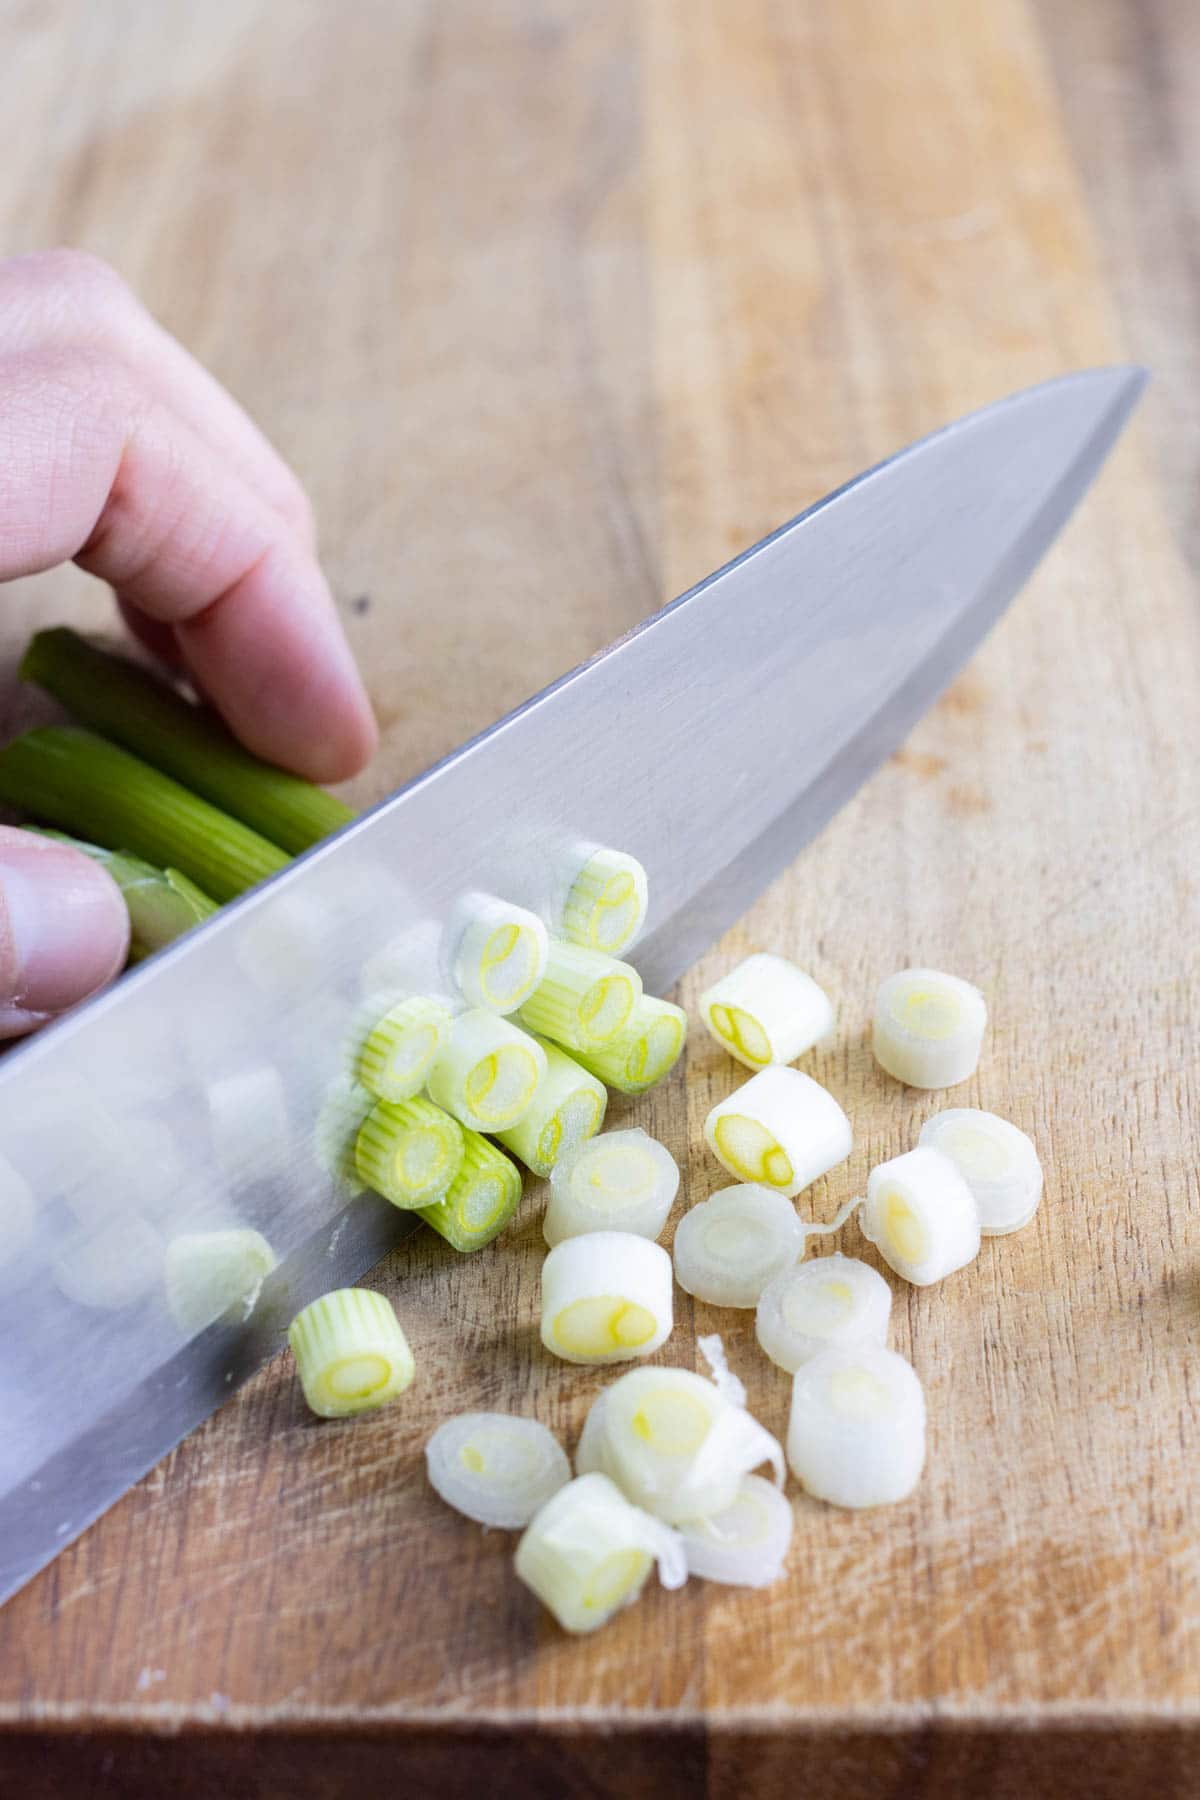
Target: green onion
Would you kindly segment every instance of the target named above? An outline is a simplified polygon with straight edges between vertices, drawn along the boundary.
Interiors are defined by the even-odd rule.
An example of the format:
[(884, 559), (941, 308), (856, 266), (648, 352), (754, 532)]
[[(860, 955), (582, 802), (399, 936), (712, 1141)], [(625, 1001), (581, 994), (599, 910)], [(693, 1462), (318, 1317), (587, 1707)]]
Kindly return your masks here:
[(687, 1577), (686, 1555), (679, 1535), (644, 1511), (630, 1504), (609, 1477), (594, 1471), (564, 1485), (535, 1515), (519, 1542), (515, 1558), (516, 1573), (569, 1633), (591, 1633), (638, 1597), (655, 1562), (664, 1588), (682, 1587)]
[(543, 979), (519, 1012), (521, 1024), (569, 1050), (588, 1050), (608, 1044), (625, 1030), (643, 993), (641, 978), (635, 969), (604, 954), (564, 941), (551, 939)]
[(155, 866), (176, 868), (216, 901), (231, 899), (288, 865), (289, 857), (274, 845), (136, 757), (88, 731), (72, 727), (45, 727), (24, 734), (0, 751), (0, 799), (104, 847), (142, 857)]
[(399, 1102), (378, 1101), (360, 1128), (356, 1142), (356, 1169), (366, 1185), (404, 1211), (428, 1207), (446, 1195), (463, 1161), (463, 1132), (458, 1122), (429, 1100), (419, 1097)]
[(297, 855), (352, 820), (354, 814), (342, 801), (305, 781), (256, 758), (238, 744), (217, 719), (139, 665), (95, 647), (66, 627), (36, 633), (20, 666), (20, 678), (38, 684), (59, 699), (80, 722), (120, 744), (288, 852)]
[(415, 1360), (393, 1308), (384, 1296), (372, 1291), (349, 1288), (332, 1291), (311, 1302), (294, 1319), (287, 1333), (308, 1405), (319, 1416), (331, 1418), (348, 1416), (381, 1407), (406, 1389), (415, 1377)]
[(608, 1097), (605, 1085), (547, 1039), (535, 1038), (547, 1057), (547, 1071), (534, 1096), (531, 1105), (514, 1127), (495, 1133), (502, 1144), (538, 1177), (548, 1177), (560, 1156), (576, 1148), (599, 1130), (604, 1118)]
[(395, 1101), (411, 1098), (421, 1090), (437, 1058), (448, 1043), (453, 1018), (448, 1007), (436, 999), (419, 996), (404, 999), (378, 1018), (366, 1036), (357, 1058), (356, 1074), (363, 1087), (380, 1099)]
[(498, 1236), (516, 1212), (522, 1194), (522, 1177), (510, 1158), (476, 1132), (463, 1129), (463, 1158), (457, 1175), (441, 1201), (418, 1209), (421, 1217), (457, 1251), (467, 1253), (481, 1248)]
[(218, 910), (217, 904), (177, 869), (161, 869), (126, 852), (108, 850), (56, 831), (39, 831), (35, 834), (69, 844), (104, 867), (120, 889), (130, 918), (131, 935), (129, 961), (137, 962), (178, 938)]
[(682, 1051), (686, 1037), (687, 1019), (682, 1009), (670, 1002), (643, 994), (628, 1025), (620, 1035), (602, 1046), (576, 1052), (576, 1058), (586, 1069), (608, 1085), (626, 1094), (637, 1095), (652, 1087), (670, 1071)]

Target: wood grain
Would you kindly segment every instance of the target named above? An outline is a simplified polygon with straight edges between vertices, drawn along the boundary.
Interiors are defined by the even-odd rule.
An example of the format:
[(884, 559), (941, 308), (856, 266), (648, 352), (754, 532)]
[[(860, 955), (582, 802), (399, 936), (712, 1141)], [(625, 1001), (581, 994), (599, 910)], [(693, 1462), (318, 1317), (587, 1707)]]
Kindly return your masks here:
[[(348, 1428), (307, 1419), (285, 1362), (274, 1363), (0, 1614), (0, 1775), (25, 1796), (379, 1792), (387, 1775), (420, 1793), (699, 1795), (1194, 1794), (1200, 1679), (1200, 1563), (1193, 1475), (1200, 1312), (1200, 1213), (1195, 1162), (1200, 633), (1184, 575), (1185, 500), (1146, 452), (1182, 440), (1186, 399), (1160, 393), (1030, 590), (913, 739), (682, 985), (684, 1001), (749, 947), (790, 952), (837, 996), (839, 1041), (804, 1064), (844, 1101), (857, 1126), (854, 1157), (802, 1202), (823, 1218), (939, 1104), (886, 1083), (862, 1041), (874, 984), (895, 966), (926, 959), (981, 982), (995, 1021), (980, 1074), (955, 1097), (1012, 1116), (1039, 1140), (1050, 1174), (1039, 1220), (941, 1289), (897, 1294), (893, 1339), (926, 1381), (932, 1421), (929, 1471), (910, 1504), (859, 1518), (800, 1499), (790, 1578), (761, 1596), (704, 1586), (649, 1596), (588, 1644), (564, 1639), (513, 1580), (507, 1537), (478, 1533), (428, 1494), (419, 1451), (447, 1411), (477, 1405), (533, 1411), (570, 1440), (600, 1383), (536, 1349), (537, 1202), (493, 1251), (465, 1264), (419, 1239), (374, 1273), (410, 1328), (422, 1375), (405, 1404)], [(1095, 159), (1105, 85), (1070, 75), (1068, 23), (1014, 0), (850, 0), (836, 7), (664, 0), (589, 8), (572, 0), (326, 8), (311, 0), (92, 8), (66, 1), (10, 8), (1, 25), (13, 120), (0, 186), (8, 249), (68, 239), (107, 254), (276, 437), (315, 493), (329, 570), (385, 723), (385, 749), (358, 797), (385, 790), (834, 484), (924, 430), (1031, 380), (1160, 345), (1194, 358), (1182, 315), (1149, 327), (1152, 280), (1132, 274)], [(736, 1071), (698, 1036), (683, 1071), (629, 1112), (688, 1164), (681, 1207), (715, 1185), (698, 1127)], [(720, 1329), (765, 1423), (783, 1429), (788, 1382), (754, 1352), (749, 1318), (683, 1302), (668, 1357), (692, 1365), (694, 1330)], [(1143, 13), (1168, 37), (1186, 17), (1159, 7), (1086, 9), (1135, 123)], [(69, 572), (7, 594), (4, 639), (13, 651), (36, 616), (95, 620), (104, 601)], [(1138, 169), (1149, 180), (1172, 154), (1142, 123)], [(1096, 238), (1080, 168), (1091, 168), (1110, 235)]]

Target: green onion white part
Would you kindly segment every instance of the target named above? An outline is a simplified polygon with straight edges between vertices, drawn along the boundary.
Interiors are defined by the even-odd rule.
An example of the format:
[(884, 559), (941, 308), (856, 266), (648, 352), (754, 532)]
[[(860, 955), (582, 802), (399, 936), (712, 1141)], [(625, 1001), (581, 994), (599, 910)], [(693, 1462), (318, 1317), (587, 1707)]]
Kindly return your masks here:
[(739, 1184), (722, 1189), (687, 1212), (676, 1230), (673, 1251), (676, 1280), (685, 1291), (714, 1306), (753, 1308), (767, 1283), (804, 1254), (805, 1228), (789, 1199), (762, 1184)]
[(971, 1189), (979, 1211), (981, 1231), (985, 1236), (1005, 1235), (1020, 1229), (1036, 1215), (1043, 1189), (1043, 1173), (1035, 1145), (1025, 1132), (997, 1115), (977, 1109), (952, 1109), (936, 1114), (922, 1127), (918, 1145), (936, 1149), (951, 1159)]
[(388, 1299), (372, 1291), (350, 1288), (331, 1291), (310, 1303), (292, 1321), (288, 1334), (307, 1404), (320, 1417), (337, 1418), (377, 1409), (407, 1389), (415, 1376), (415, 1363), (406, 1336)]
[(607, 1085), (625, 1094), (636, 1095), (646, 1091), (666, 1076), (677, 1061), (686, 1041), (687, 1018), (682, 1009), (670, 1002), (643, 994), (628, 1025), (620, 1035), (602, 1047), (577, 1053), (577, 1060)]
[(598, 1131), (604, 1119), (608, 1098), (604, 1085), (548, 1039), (535, 1038), (546, 1057), (546, 1073), (528, 1110), (514, 1128), (496, 1133), (498, 1140), (536, 1175), (543, 1178), (550, 1176), (562, 1155), (569, 1154)]
[(711, 1379), (721, 1395), (732, 1404), (743, 1408), (747, 1406), (747, 1394), (743, 1383), (730, 1367), (720, 1333), (697, 1336), (697, 1348), (709, 1368)]
[(32, 1186), (8, 1161), (0, 1156), (0, 1271), (15, 1264), (32, 1241), (37, 1208)]
[(651, 1355), (669, 1336), (673, 1325), (671, 1260), (663, 1248), (643, 1237), (626, 1232), (604, 1231), (565, 1240), (549, 1252), (543, 1264), (541, 1295), (541, 1341), (546, 1348), (566, 1362), (603, 1366)]
[(462, 1161), (451, 1185), (442, 1200), (418, 1209), (421, 1218), (459, 1252), (471, 1253), (494, 1240), (514, 1216), (522, 1195), (521, 1174), (508, 1156), (479, 1134), (464, 1128)]
[(909, 1086), (926, 1089), (945, 1088), (969, 1078), (977, 1068), (987, 1017), (986, 1003), (980, 991), (962, 979), (928, 968), (905, 969), (885, 980), (876, 995), (873, 1029), (873, 1049), (876, 1060), (887, 1073)]
[(648, 885), (645, 867), (632, 855), (592, 844), (579, 844), (561, 862), (564, 893), (556, 929), (561, 936), (584, 947), (615, 956), (631, 945), (642, 928), (648, 904)]
[(717, 1042), (744, 1065), (756, 1070), (774, 1064), (789, 1064), (829, 1033), (835, 1020), (831, 1002), (816, 982), (787, 959), (769, 952), (752, 954), (700, 996), (700, 1007), (704, 1025)]
[(404, 1102), (377, 1102), (360, 1128), (356, 1141), (356, 1167), (364, 1184), (402, 1210), (415, 1210), (432, 1205), (447, 1193), (464, 1159), (463, 1132), (457, 1121), (428, 1099), (418, 1097)]
[(683, 1369), (654, 1367), (631, 1372), (610, 1385), (592, 1404), (576, 1454), (577, 1473), (599, 1470), (609, 1476), (631, 1501), (669, 1523), (709, 1516), (732, 1504), (743, 1475), (765, 1462), (771, 1463), (779, 1487), (784, 1482), (784, 1459), (779, 1443), (745, 1409), (730, 1402), (711, 1381)]
[(426, 1083), (433, 1065), (449, 1041), (452, 1019), (448, 1005), (432, 997), (415, 996), (400, 1001), (378, 1017), (367, 1032), (358, 1053), (356, 1073), (360, 1084), (379, 1099), (397, 1101), (414, 1097)]
[(529, 1524), (517, 1547), (515, 1572), (552, 1613), (566, 1631), (586, 1634), (599, 1628), (618, 1611), (637, 1599), (656, 1561), (662, 1586), (671, 1590), (683, 1586), (687, 1577), (686, 1559), (680, 1537), (657, 1520), (629, 1503), (611, 1481), (598, 1472), (575, 1479), (558, 1491)]
[(547, 1074), (547, 1054), (536, 1040), (506, 1019), (479, 1007), (454, 1018), (447, 1044), (434, 1065), (427, 1084), (430, 1097), (467, 1127), (486, 1133), (506, 1132), (519, 1122), (532, 1105), (538, 1089)]
[(618, 1037), (628, 1026), (643, 992), (641, 977), (631, 965), (567, 941), (551, 939), (546, 967), (541, 983), (520, 1010), (520, 1021), (528, 1028), (572, 1050), (585, 1050), (600, 1047)]
[(764, 1184), (791, 1198), (849, 1156), (853, 1144), (849, 1119), (833, 1096), (807, 1075), (787, 1067), (771, 1067), (760, 1072), (711, 1110), (703, 1127), (706, 1140), (718, 1160), (740, 1182)]
[(802, 1365), (794, 1377), (787, 1445), (787, 1461), (798, 1480), (812, 1496), (845, 1508), (862, 1508), (901, 1501), (912, 1492), (921, 1474), (925, 1456), (926, 1407), (920, 1381), (908, 1361), (883, 1346), (864, 1344), (851, 1348), (829, 1348)]
[(227, 1179), (236, 1185), (272, 1178), (287, 1157), (290, 1130), (284, 1085), (278, 1068), (268, 1063), (217, 1079), (206, 1088), (212, 1146), (218, 1162)]
[(268, 1241), (256, 1229), (232, 1228), (199, 1233), (182, 1233), (168, 1243), (163, 1264), (168, 1307), (178, 1328), (191, 1336), (230, 1312), (243, 1320), (250, 1316), (264, 1281), (278, 1261)]
[(710, 1517), (680, 1522), (677, 1528), (683, 1540), (689, 1575), (727, 1585), (757, 1588), (767, 1587), (782, 1576), (795, 1519), (791, 1503), (779, 1489), (761, 1476), (744, 1475), (731, 1505)]
[(864, 1262), (837, 1253), (795, 1264), (774, 1277), (763, 1290), (756, 1313), (756, 1337), (761, 1348), (774, 1364), (791, 1373), (823, 1349), (885, 1342), (891, 1310), (891, 1289), (879, 1273)]
[(539, 1421), (493, 1412), (477, 1412), (453, 1416), (437, 1428), (425, 1447), (429, 1482), (446, 1503), (469, 1518), (490, 1528), (523, 1529), (555, 1494), (572, 1480), (570, 1461), (552, 1433)]
[(54, 1281), (60, 1292), (79, 1305), (98, 1310), (120, 1311), (143, 1300), (160, 1281), (164, 1248), (162, 1237), (154, 1226), (139, 1214), (127, 1212), (113, 1215), (91, 1227), (74, 1232), (63, 1238), (53, 1266)]
[(668, 1150), (638, 1127), (600, 1134), (560, 1158), (550, 1173), (551, 1193), (543, 1223), (543, 1235), (550, 1248), (567, 1239), (602, 1230), (628, 1231), (655, 1241), (659, 1237), (672, 1207), (679, 1185), (679, 1168)]
[(365, 1190), (365, 1184), (358, 1171), (356, 1159), (356, 1142), (359, 1130), (375, 1104), (375, 1099), (367, 1090), (348, 1077), (340, 1076), (331, 1083), (322, 1100), (313, 1130), (313, 1148), (318, 1164), (345, 1198), (354, 1198)]
[(972, 1262), (980, 1250), (980, 1218), (974, 1195), (950, 1157), (931, 1147), (919, 1147), (873, 1168), (868, 1179), (868, 1191), (858, 1217), (863, 1233), (897, 1274), (914, 1285), (928, 1286)]
[(545, 974), (549, 937), (543, 920), (525, 909), (485, 894), (471, 893), (458, 902), (447, 931), (446, 944), (453, 981), (469, 1007), (482, 1007), (502, 1015), (512, 1013), (531, 996)]

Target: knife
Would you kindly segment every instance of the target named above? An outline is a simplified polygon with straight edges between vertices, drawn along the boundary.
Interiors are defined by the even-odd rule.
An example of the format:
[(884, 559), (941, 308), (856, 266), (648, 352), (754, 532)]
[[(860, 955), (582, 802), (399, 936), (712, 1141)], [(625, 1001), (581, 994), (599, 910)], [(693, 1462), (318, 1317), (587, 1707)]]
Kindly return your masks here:
[[(0, 1602), (27, 1580), (282, 1346), (290, 1317), (317, 1294), (355, 1281), (416, 1224), (346, 1177), (355, 1121), (344, 1074), (354, 1023), (375, 987), (436, 987), (438, 923), (469, 888), (546, 910), (567, 848), (581, 839), (633, 852), (650, 871), (649, 930), (633, 956), (649, 991), (662, 992), (737, 918), (901, 740), (969, 656), (1057, 534), (1115, 441), (1147, 378), (1132, 367), (1066, 376), (998, 403), (923, 440), (831, 494), (212, 920), (10, 1055), (0, 1065)], [(261, 1231), (280, 1259), (246, 1318), (189, 1332), (174, 1321), (161, 1282), (162, 1247), (175, 1235), (237, 1224)]]

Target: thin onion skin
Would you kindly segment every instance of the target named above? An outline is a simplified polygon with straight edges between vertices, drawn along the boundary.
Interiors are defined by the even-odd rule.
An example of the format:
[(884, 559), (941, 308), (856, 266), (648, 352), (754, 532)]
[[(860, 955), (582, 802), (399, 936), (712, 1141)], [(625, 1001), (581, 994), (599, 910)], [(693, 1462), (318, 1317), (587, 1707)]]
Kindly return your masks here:
[[(828, 1349), (804, 1364), (794, 1377), (787, 1444), (788, 1463), (801, 1485), (816, 1498), (841, 1507), (855, 1510), (899, 1502), (913, 1492), (924, 1466), (926, 1413), (923, 1391), (913, 1368), (901, 1357), (879, 1345), (861, 1345), (850, 1349)], [(839, 1382), (857, 1383), (864, 1377), (884, 1393), (881, 1409), (865, 1411), (859, 1416), (836, 1402)]]
[[(687, 1563), (679, 1536), (630, 1503), (602, 1473), (578, 1477), (563, 1488), (535, 1515), (516, 1548), (515, 1567), (518, 1575), (569, 1633), (591, 1633), (639, 1596), (656, 1561), (662, 1586), (675, 1590), (687, 1581)], [(626, 1586), (607, 1596), (607, 1605), (589, 1602), (589, 1584), (615, 1558), (645, 1557), (645, 1568)]]
[[(740, 1184), (722, 1190), (689, 1210), (676, 1231), (673, 1250), (676, 1280), (685, 1291), (711, 1305), (736, 1309), (754, 1309), (766, 1284), (804, 1253), (805, 1230), (789, 1200), (762, 1184)], [(750, 1247), (739, 1257), (723, 1258), (705, 1243), (705, 1233), (733, 1231), (744, 1225)], [(755, 1239), (762, 1244), (761, 1256), (751, 1253)]]
[[(476, 1522), (497, 1529), (524, 1529), (541, 1509), (572, 1477), (569, 1459), (549, 1430), (535, 1420), (494, 1413), (469, 1413), (446, 1420), (434, 1433), (426, 1445), (427, 1472), (431, 1485), (447, 1505)], [(460, 1464), (463, 1450), (470, 1447), (472, 1438), (490, 1429), (526, 1443), (534, 1464), (528, 1483), (521, 1492), (512, 1485), (488, 1484)]]
[[(720, 1584), (752, 1588), (766, 1588), (782, 1577), (793, 1531), (794, 1515), (791, 1503), (781, 1491), (764, 1478), (751, 1474), (743, 1477), (731, 1507), (709, 1518), (680, 1522), (677, 1527), (685, 1545), (689, 1575)], [(758, 1520), (760, 1527), (752, 1543), (739, 1534), (747, 1517)]]

